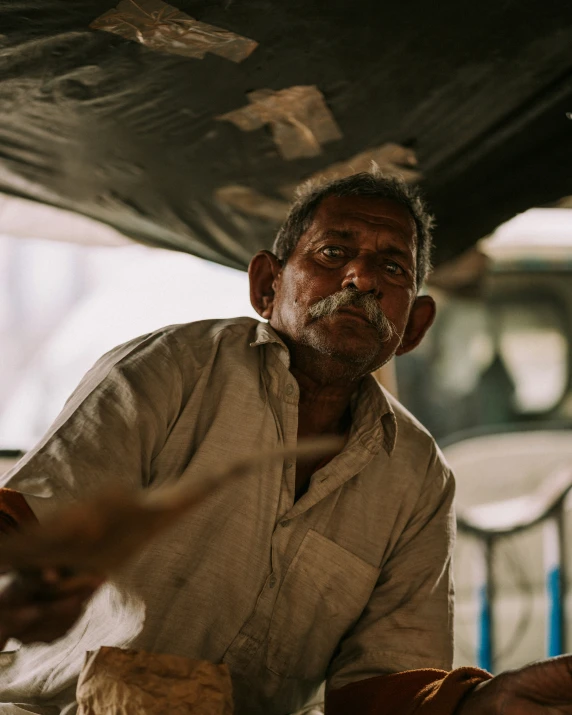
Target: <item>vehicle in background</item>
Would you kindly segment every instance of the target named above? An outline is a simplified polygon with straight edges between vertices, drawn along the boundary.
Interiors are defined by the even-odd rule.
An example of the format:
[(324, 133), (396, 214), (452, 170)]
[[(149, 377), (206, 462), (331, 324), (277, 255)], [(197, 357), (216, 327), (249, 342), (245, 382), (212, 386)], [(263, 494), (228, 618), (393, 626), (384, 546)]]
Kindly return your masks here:
[[(565, 498), (558, 513), (555, 504), (572, 482), (572, 210), (562, 208), (530, 210), (499, 227), (496, 232), (451, 264), (438, 267), (429, 286), (438, 303), (438, 317), (425, 342), (416, 351), (395, 361), (400, 400), (435, 434), (457, 477), (457, 514), (460, 528), (456, 552), (455, 573), (457, 595), (456, 664), (477, 664), (497, 671), (570, 649), (572, 600), (567, 593), (567, 573), (572, 573), (572, 553), (565, 553), (572, 526), (572, 518)], [(466, 529), (470, 514), (482, 519), (483, 531)], [(523, 518), (535, 522), (521, 530)]]
[(439, 304), (436, 323), (418, 349), (396, 361), (399, 397), (438, 439), (450, 439), (454, 433), (477, 427), (572, 419), (571, 351), (572, 347), (572, 212), (568, 209), (532, 209), (507, 222), (468, 253), (436, 270), (430, 282), (430, 289)]

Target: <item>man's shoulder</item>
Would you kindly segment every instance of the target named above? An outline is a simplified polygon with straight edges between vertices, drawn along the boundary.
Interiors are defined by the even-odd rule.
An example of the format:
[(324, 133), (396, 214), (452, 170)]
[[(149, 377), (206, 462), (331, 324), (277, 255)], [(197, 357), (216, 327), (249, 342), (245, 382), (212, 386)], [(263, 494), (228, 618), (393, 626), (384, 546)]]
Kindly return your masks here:
[(244, 336), (246, 338), (255, 331), (260, 322), (251, 317), (237, 317), (224, 319), (209, 319), (165, 326), (149, 334), (157, 336), (166, 336), (179, 339), (183, 342), (215, 341), (226, 335)]
[(435, 462), (448, 471), (448, 465), (435, 439), (426, 427), (396, 398), (381, 386), (380, 386), (395, 416), (397, 438), (396, 447), (399, 451), (407, 453), (420, 461), (427, 460)]
[(186, 375), (190, 366), (200, 367), (206, 363), (220, 341), (233, 342), (238, 346), (247, 346), (255, 334), (259, 322), (251, 318), (244, 318), (206, 320), (165, 326), (154, 331), (137, 337), (117, 346), (104, 354), (84, 377), (84, 382), (96, 383), (113, 371), (118, 371), (126, 374), (144, 376), (147, 372), (175, 375), (178, 371)]
[(416, 438), (428, 443), (434, 443), (435, 441), (433, 437), (428, 430), (400, 401), (380, 385), (380, 388), (383, 392), (395, 416), (398, 430), (405, 434), (404, 436)]
[(236, 340), (247, 342), (252, 340), (260, 321), (247, 317), (238, 317), (226, 319), (210, 319), (166, 326), (156, 331), (151, 335), (176, 342), (178, 346), (184, 350), (192, 350), (206, 344), (213, 344), (223, 340)]
[(260, 321), (247, 317), (239, 317), (228, 319), (210, 319), (186, 323), (167, 325), (151, 332), (137, 337), (112, 349), (107, 355), (117, 359), (137, 353), (143, 350), (148, 350), (151, 354), (157, 351), (161, 351), (165, 348), (176, 349), (184, 353), (199, 352), (203, 349), (225, 339), (233, 339), (245, 342), (249, 341), (255, 333)]

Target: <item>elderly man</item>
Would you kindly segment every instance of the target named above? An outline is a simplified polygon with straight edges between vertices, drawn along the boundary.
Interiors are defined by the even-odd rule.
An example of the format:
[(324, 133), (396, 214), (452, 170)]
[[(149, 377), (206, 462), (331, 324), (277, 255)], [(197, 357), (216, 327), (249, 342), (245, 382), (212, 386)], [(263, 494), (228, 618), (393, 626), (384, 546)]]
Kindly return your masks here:
[(452, 656), (452, 595), (450, 573), (453, 479), (431, 437), (409, 413), (379, 387), (370, 373), (394, 356), (414, 349), (432, 323), (435, 311), (433, 299), (418, 292), (429, 265), (431, 220), (417, 194), (403, 183), (372, 173), (352, 176), (300, 194), (276, 240), (273, 253), (260, 251), (250, 264), (251, 301), (265, 323), (243, 318), (168, 327), (112, 350), (88, 373), (45, 438), (6, 479), (3, 497), (5, 520), (16, 524), (27, 518), (44, 519), (55, 506), (87, 496), (110, 483), (151, 490), (175, 480), (189, 480), (212, 465), (256, 450), (295, 444), (300, 437), (339, 434), (345, 446), (325, 459), (286, 463), (253, 471), (248, 477), (226, 484), (98, 590), (82, 614), (83, 604), (100, 583), (86, 579), (82, 587), (48, 604), (8, 591), (2, 597), (1, 634), (34, 644), (2, 657), (0, 699), (31, 712), (74, 712), (74, 689), (85, 651), (107, 644), (225, 662), (231, 670), (237, 715), (285, 715), (308, 707), (325, 680), (327, 715), (406, 713), (513, 714), (572, 713), (571, 659), (563, 658), (492, 678), (476, 668), (450, 671)]

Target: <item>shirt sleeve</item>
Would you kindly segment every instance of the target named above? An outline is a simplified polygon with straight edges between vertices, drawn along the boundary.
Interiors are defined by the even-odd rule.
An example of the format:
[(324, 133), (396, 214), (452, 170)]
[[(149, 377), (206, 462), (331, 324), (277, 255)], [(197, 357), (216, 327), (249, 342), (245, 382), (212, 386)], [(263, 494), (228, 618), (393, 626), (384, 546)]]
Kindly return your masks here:
[(410, 670), (432, 668), (448, 670), (452, 667), (453, 645), (453, 589), (451, 569), (451, 554), (454, 542), (455, 524), (453, 509), (454, 481), (437, 448), (433, 446), (415, 508), (384, 565), (372, 595), (359, 620), (343, 639), (330, 665), (327, 680), (327, 689), (338, 689), (349, 683), (384, 674)]
[(15, 467), (2, 477), (0, 485), (20, 493), (40, 521), (58, 506), (90, 495), (105, 487), (140, 488), (147, 486), (152, 478), (152, 463), (164, 444), (181, 408), (183, 385), (180, 363), (176, 358), (176, 346), (166, 333), (155, 333), (132, 341), (113, 350), (102, 357), (83, 379), (46, 435)]

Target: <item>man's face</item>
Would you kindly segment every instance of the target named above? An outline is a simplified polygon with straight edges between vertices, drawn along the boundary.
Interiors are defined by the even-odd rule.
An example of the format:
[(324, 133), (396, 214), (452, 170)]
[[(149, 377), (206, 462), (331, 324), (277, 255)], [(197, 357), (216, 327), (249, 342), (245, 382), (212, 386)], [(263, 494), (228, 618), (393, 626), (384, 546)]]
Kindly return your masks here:
[[(319, 206), (310, 227), (300, 239), (293, 253), (273, 282), (274, 295), (270, 324), (293, 345), (304, 345), (348, 363), (360, 364), (367, 371), (373, 370), (392, 356), (400, 345), (416, 295), (416, 270), (417, 244), (414, 220), (404, 206), (390, 200), (359, 197), (328, 197)], [(341, 291), (357, 292), (365, 302), (360, 305), (342, 305), (330, 315), (313, 317), (312, 312), (320, 313), (321, 301)], [(375, 318), (375, 312), (382, 312), (394, 327), (393, 335), (388, 337)]]

